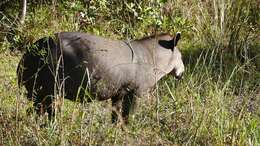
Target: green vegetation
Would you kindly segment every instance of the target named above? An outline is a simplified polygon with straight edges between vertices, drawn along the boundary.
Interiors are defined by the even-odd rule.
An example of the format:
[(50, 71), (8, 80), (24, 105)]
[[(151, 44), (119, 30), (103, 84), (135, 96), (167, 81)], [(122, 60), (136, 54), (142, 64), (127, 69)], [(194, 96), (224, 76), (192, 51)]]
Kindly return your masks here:
[[(0, 19), (1, 36), (0, 58), (0, 145), (187, 145), (260, 145), (260, 26), (260, 6), (258, 0), (212, 0), (208, 1), (196, 0), (191, 1), (185, 0), (175, 0), (171, 1), (163, 0), (135, 0), (121, 1), (117, 0), (81, 1), (34, 0), (29, 2), (24, 25), (19, 25), (15, 19), (20, 10), (19, 3), (11, 1), (5, 3), (5, 7), (1, 6)], [(24, 94), (25, 89), (19, 90), (16, 77), (16, 68), (23, 51), (31, 44), (38, 39), (62, 31), (76, 31), (85, 32), (117, 39), (134, 39), (160, 32), (168, 32), (173, 34), (178, 31), (183, 32), (179, 47), (182, 52), (186, 68), (184, 79), (180, 81), (176, 81), (170, 76), (160, 82), (153, 95), (147, 98), (139, 98), (135, 113), (130, 118), (130, 122), (128, 126), (112, 125), (110, 117), (111, 105), (110, 101), (86, 103), (82, 104), (65, 100), (61, 112), (56, 118), (56, 122), (50, 123), (45, 116), (36, 118), (35, 114), (27, 115), (26, 110), (32, 106)]]

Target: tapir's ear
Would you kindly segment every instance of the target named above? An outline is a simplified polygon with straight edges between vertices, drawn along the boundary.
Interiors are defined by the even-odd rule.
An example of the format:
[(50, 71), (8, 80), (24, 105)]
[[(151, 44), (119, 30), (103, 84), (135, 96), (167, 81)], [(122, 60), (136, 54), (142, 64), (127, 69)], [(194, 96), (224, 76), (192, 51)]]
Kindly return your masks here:
[(177, 44), (181, 37), (181, 33), (179, 32), (177, 32), (174, 39), (174, 47), (178, 45)]

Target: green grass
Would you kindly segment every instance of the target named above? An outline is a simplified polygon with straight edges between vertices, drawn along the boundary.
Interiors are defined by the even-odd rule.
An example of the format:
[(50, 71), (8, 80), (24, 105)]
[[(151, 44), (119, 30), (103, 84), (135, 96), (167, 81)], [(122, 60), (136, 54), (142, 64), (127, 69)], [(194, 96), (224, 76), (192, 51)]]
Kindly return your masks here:
[(35, 115), (26, 115), (26, 109), (31, 106), (24, 95), (20, 94), (16, 82), (16, 77), (15, 72), (20, 56), (5, 54), (1, 54), (1, 77), (0, 96), (2, 97), (0, 101), (1, 107), (0, 109), (1, 143), (5, 145), (55, 145), (59, 144), (72, 145), (97, 145), (101, 144), (110, 145), (122, 145), (126, 144), (135, 145), (154, 145), (158, 144), (169, 145), (175, 144), (206, 145), (239, 145), (250, 144), (257, 145), (259, 142), (260, 131), (259, 110), (259, 90), (241, 89), (239, 95), (235, 94), (236, 88), (232, 86), (233, 79), (240, 73), (241, 69), (235, 66), (229, 73), (225, 79), (216, 77), (214, 79), (214, 73), (208, 65), (199, 60), (196, 66), (188, 65), (184, 80), (176, 83), (171, 76), (159, 83), (159, 121), (157, 121), (156, 108), (156, 97), (144, 98), (138, 99), (138, 105), (134, 115), (130, 119), (130, 124), (126, 126), (122, 127), (111, 124), (110, 117), (111, 105), (109, 101), (101, 102), (95, 101), (92, 103), (81, 104), (72, 102), (65, 100), (64, 111), (62, 117), (57, 117), (57, 122), (50, 124), (44, 116), (36, 120)]
[[(164, 5), (163, 1), (154, 3), (145, 0), (139, 3), (128, 4), (127, 11), (121, 11), (123, 6), (120, 2), (109, 5), (106, 0), (91, 3), (91, 10), (96, 13), (88, 13), (81, 3), (66, 2), (58, 6), (53, 11), (53, 7), (42, 5), (30, 8), (25, 26), (17, 28), (15, 44), (4, 42), (0, 49), (0, 145), (253, 145), (260, 145), (260, 71), (259, 28), (259, 13), (254, 1), (239, 0), (235, 2), (230, 1), (226, 3), (218, 1), (204, 2), (198, 1), (190, 2), (181, 0), (165, 3), (172, 9), (170, 13), (163, 14), (160, 9)], [(56, 118), (56, 122), (50, 123), (45, 116), (39, 117), (35, 114), (27, 115), (25, 111), (33, 105), (27, 100), (23, 89), (19, 89), (17, 85), (16, 68), (22, 53), (13, 53), (7, 49), (12, 46), (27, 45), (40, 38), (61, 31), (80, 31), (115, 38), (139, 38), (153, 33), (156, 24), (158, 31), (177, 32), (182, 31), (182, 38), (180, 45), (186, 69), (183, 81), (175, 81), (170, 75), (159, 82), (158, 89), (149, 97), (138, 98), (136, 110), (131, 116), (129, 126), (118, 126), (111, 124), (110, 114), (112, 109), (110, 101), (86, 103), (82, 104), (65, 100), (61, 111)], [(87, 15), (82, 18), (76, 15), (79, 11)], [(136, 12), (139, 18), (132, 16)], [(1, 23), (6, 23), (5, 19), (1, 19)]]

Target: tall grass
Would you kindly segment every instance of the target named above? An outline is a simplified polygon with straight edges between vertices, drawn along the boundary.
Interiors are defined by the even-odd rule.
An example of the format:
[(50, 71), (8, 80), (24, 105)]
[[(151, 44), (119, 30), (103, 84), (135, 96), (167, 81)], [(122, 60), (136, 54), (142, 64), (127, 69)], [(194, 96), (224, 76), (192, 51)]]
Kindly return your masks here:
[[(260, 84), (259, 23), (259, 5), (256, 0), (249, 1), (245, 0), (222, 0), (202, 1), (198, 0), (190, 1), (181, 0), (167, 1), (131, 1), (125, 2), (101, 0), (102, 1), (91, 1), (87, 6), (78, 1), (66, 1), (62, 4), (50, 6), (45, 4), (30, 7), (24, 27), (18, 28), (19, 33), (14, 33), (16, 45), (6, 42), (1, 46), (0, 61), (0, 117), (0, 145), (110, 145), (224, 145), (260, 145)], [(61, 101), (61, 111), (57, 113), (56, 122), (49, 122), (46, 116), (39, 117), (35, 114), (27, 115), (25, 111), (33, 105), (27, 100), (23, 89), (18, 91), (16, 75), (16, 67), (22, 54), (10, 55), (9, 47), (16, 46), (22, 46), (21, 48), (44, 36), (51, 35), (60, 31), (82, 31), (114, 38), (139, 38), (160, 31), (174, 32), (181, 31), (183, 35), (179, 48), (181, 49), (186, 67), (184, 79), (180, 81), (176, 81), (170, 76), (160, 81), (157, 92), (147, 98), (138, 98), (136, 112), (131, 116), (129, 125), (121, 127), (111, 124), (110, 113), (112, 109), (110, 101), (86, 103), (71, 102), (67, 100)], [(1, 24), (8, 24), (5, 19), (1, 19)], [(160, 102), (156, 102), (156, 95), (160, 96)], [(63, 99), (62, 94), (56, 94)]]

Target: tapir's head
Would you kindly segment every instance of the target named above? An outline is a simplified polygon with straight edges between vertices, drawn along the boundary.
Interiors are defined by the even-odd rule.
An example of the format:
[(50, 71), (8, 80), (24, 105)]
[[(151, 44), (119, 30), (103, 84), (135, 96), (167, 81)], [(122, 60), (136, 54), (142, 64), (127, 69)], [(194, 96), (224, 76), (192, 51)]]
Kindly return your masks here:
[[(167, 35), (169, 34), (163, 35), (161, 35), (159, 42), (158, 42), (160, 46), (159, 49), (160, 51), (156, 52), (160, 55), (157, 56), (160, 56), (158, 60), (156, 61), (160, 61), (159, 65), (162, 67), (160, 68), (165, 70), (165, 72), (166, 72), (174, 76), (175, 76), (176, 79), (181, 79), (184, 71), (184, 66), (181, 53), (177, 47), (178, 41), (180, 40), (181, 36), (180, 32), (177, 32), (175, 36)], [(166, 63), (167, 62), (169, 63)]]
[[(167, 72), (176, 77), (176, 79), (181, 79), (184, 71), (184, 65), (182, 61), (181, 53), (177, 47), (178, 42), (181, 38), (181, 33), (177, 32), (175, 36), (174, 37), (169, 35), (163, 36), (162, 36), (160, 41), (159, 39), (160, 51), (163, 52), (159, 60), (161, 61), (160, 65), (165, 66), (161, 68), (166, 68)], [(167, 50), (166, 52), (164, 51)], [(168, 62), (167, 64), (165, 63)]]
[(173, 37), (172, 42), (171, 40), (173, 46), (172, 49), (173, 53), (172, 60), (173, 67), (171, 72), (169, 73), (172, 74), (177, 80), (178, 78), (178, 80), (182, 78), (184, 71), (184, 65), (182, 60), (182, 56), (181, 53), (177, 47), (178, 41), (180, 40), (181, 36), (180, 32), (177, 32), (175, 36)]

